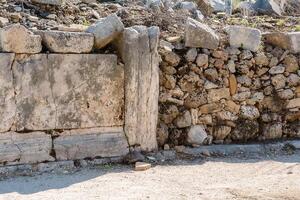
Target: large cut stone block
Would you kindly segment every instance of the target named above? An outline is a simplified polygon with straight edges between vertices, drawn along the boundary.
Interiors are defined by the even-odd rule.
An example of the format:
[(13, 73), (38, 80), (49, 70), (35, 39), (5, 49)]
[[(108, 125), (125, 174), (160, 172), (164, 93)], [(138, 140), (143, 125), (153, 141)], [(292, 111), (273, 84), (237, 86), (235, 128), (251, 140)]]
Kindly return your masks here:
[(124, 72), (123, 67), (117, 65), (117, 57), (113, 55), (87, 54), (38, 54), (29, 56), (18, 56), (14, 64), (13, 69), (15, 80), (16, 101), (17, 107), (16, 126), (17, 130), (37, 130), (60, 129), (87, 128), (103, 126), (118, 126), (123, 125), (124, 87)]
[(41, 41), (41, 37), (39, 35), (35, 35), (24, 27), (24, 26), (18, 24), (14, 24), (1, 29), (0, 30), (0, 51), (4, 52), (23, 53), (29, 53), (27, 54), (39, 53), (42, 49)]
[(13, 77), (12, 73), (11, 68), (14, 58), (14, 54), (6, 53), (0, 53), (0, 114), (1, 118), (0, 123), (0, 132), (5, 132), (11, 129), (14, 120), (16, 109), (14, 92), (13, 81)]
[(24, 133), (22, 134), (14, 132), (9, 132), (0, 134), (0, 164), (15, 164), (36, 163), (46, 161), (52, 161), (55, 159), (50, 155), (52, 147), (52, 141), (51, 136), (42, 132), (38, 132)]
[(264, 36), (266, 43), (268, 43), (272, 45), (277, 46), (281, 48), (289, 50), (293, 53), (300, 53), (300, 32), (292, 32), (288, 33), (280, 32), (276, 32), (272, 33), (268, 33), (264, 34)]
[(145, 151), (149, 151), (157, 149), (156, 130), (157, 126), (158, 110), (159, 80), (159, 59), (157, 50), (159, 33), (158, 27), (152, 27), (148, 28), (144, 26), (133, 26), (135, 27), (126, 28), (123, 35), (123, 44), (119, 47), (125, 64), (125, 124), (125, 133), (131, 146), (140, 146)]
[(94, 38), (93, 34), (88, 33), (74, 32), (52, 31), (37, 31), (36, 33), (42, 37), (42, 43), (46, 46), (49, 51), (59, 53), (88, 53), (92, 50), (94, 43)]
[(104, 157), (124, 156), (129, 152), (128, 147), (125, 135), (122, 127), (105, 127), (101, 128), (82, 129), (67, 131), (63, 132), (60, 136), (54, 139), (54, 148), (57, 160), (70, 160), (87, 158)]

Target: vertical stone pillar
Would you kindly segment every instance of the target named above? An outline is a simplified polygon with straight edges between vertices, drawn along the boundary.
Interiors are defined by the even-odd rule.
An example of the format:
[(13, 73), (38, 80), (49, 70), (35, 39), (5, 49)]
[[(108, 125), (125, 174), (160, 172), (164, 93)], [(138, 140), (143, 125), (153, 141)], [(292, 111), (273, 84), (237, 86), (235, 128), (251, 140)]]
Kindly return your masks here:
[(157, 48), (159, 39), (159, 28), (157, 27), (134, 26), (125, 29), (123, 34), (121, 52), (125, 66), (125, 132), (130, 146), (140, 146), (143, 151), (151, 151), (157, 149), (156, 130), (157, 126), (158, 110), (159, 82), (159, 58)]

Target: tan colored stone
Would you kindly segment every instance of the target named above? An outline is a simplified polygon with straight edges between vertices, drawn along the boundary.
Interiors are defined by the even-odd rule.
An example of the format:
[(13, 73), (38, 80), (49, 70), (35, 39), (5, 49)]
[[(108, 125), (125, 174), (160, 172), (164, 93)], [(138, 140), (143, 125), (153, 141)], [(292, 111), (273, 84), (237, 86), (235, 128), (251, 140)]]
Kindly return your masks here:
[(54, 5), (58, 5), (57, 6), (62, 4), (64, 1), (65, 0), (31, 0), (34, 2), (42, 4)]
[(265, 40), (265, 42), (278, 47), (289, 50), (294, 53), (299, 53), (300, 51), (300, 32), (288, 32), (290, 33), (282, 32), (271, 32), (273, 33), (268, 33), (264, 34)]
[(237, 79), (236, 79), (235, 75), (231, 74), (229, 77), (229, 84), (230, 94), (232, 95), (236, 94), (237, 90)]
[(219, 89), (214, 89), (208, 90), (208, 102), (214, 102), (218, 101), (222, 99), (229, 99), (230, 97), (230, 95), (229, 88), (221, 88)]
[(241, 106), (237, 104), (233, 101), (231, 100), (227, 100), (229, 101), (226, 101), (225, 105), (225, 109), (231, 112), (235, 113), (239, 113), (240, 107)]
[(119, 126), (123, 124), (124, 90), (123, 92), (124, 78), (123, 68), (117, 65), (117, 57), (113, 55), (89, 54), (36, 54), (28, 56), (18, 56), (13, 66), (13, 70), (15, 78), (15, 86), (17, 110), (16, 121), (15, 121), (17, 130), (37, 130), (60, 129), (85, 128), (104, 126)]
[(135, 165), (135, 171), (143, 171), (147, 170), (151, 168), (151, 164), (150, 163), (140, 162), (136, 162)]
[(128, 148), (128, 144), (122, 127), (101, 127), (103, 128), (79, 129), (75, 130), (65, 131), (59, 135), (59, 137), (55, 138), (53, 142), (55, 152), (57, 160), (70, 160), (87, 158), (104, 157), (109, 157), (124, 156), (129, 152)]
[(1, 29), (0, 30), (0, 51), (7, 52), (22, 53), (26, 53), (30, 54), (39, 53), (42, 49), (41, 41), (41, 37), (39, 35), (35, 35), (24, 27), (24, 26), (18, 24), (14, 24)]
[(300, 107), (300, 98), (295, 98), (297, 99), (293, 99), (289, 100), (286, 107), (287, 109), (296, 108)]
[(66, 32), (60, 31), (37, 31), (36, 34), (40, 35), (42, 39), (42, 42), (47, 49), (51, 52), (60, 53), (87, 53), (91, 52), (94, 44), (94, 38), (93, 34), (87, 33)]
[(36, 163), (46, 161), (54, 161), (54, 158), (50, 155), (52, 147), (52, 142), (51, 135), (46, 134), (42, 132), (20, 133), (10, 132), (0, 134), (0, 164), (4, 163), (9, 164), (17, 164)]
[(218, 103), (210, 103), (212, 104), (207, 104), (200, 107), (199, 109), (199, 113), (202, 114), (206, 114), (213, 113), (221, 111), (221, 105)]

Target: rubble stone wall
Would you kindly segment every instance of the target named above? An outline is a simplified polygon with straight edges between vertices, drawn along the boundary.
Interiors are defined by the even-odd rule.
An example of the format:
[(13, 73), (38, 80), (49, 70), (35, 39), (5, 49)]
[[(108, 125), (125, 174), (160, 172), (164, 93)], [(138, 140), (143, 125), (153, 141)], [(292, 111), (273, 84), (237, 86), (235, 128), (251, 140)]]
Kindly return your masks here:
[[(205, 48), (197, 39), (197, 35), (192, 32), (185, 36), (197, 44), (193, 43), (192, 48), (178, 46), (180, 40), (169, 42), (165, 41), (161, 42), (160, 54), (162, 55), (162, 61), (160, 65), (160, 88), (159, 107), (158, 144), (167, 148), (179, 145), (190, 145), (194, 146), (215, 143), (228, 143), (270, 140), (284, 138), (300, 137), (300, 74), (299, 67), (300, 63), (299, 48), (299, 33), (279, 34), (280, 33), (261, 35), (260, 30), (243, 27), (230, 27), (227, 41), (223, 41), (218, 48), (210, 48), (208, 43), (215, 44), (218, 39), (210, 39), (214, 35), (201, 26), (193, 23), (192, 28), (205, 34)], [(291, 35), (295, 36), (292, 43), (288, 39)]]

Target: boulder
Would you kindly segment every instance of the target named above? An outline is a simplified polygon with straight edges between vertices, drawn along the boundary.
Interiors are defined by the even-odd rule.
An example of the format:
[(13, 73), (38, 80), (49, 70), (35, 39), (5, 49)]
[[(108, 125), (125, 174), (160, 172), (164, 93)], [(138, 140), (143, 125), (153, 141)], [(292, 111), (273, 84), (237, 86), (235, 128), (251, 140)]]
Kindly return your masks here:
[(99, 49), (104, 47), (111, 42), (120, 36), (124, 29), (124, 26), (122, 22), (118, 17), (116, 14), (112, 14), (108, 16), (99, 20), (94, 24), (89, 27), (86, 31), (86, 32), (94, 34), (95, 38), (95, 42), (94, 47)]
[(36, 34), (40, 35), (42, 39), (42, 42), (47, 49), (51, 52), (58, 53), (87, 53), (91, 52), (94, 44), (94, 38), (93, 34), (88, 33), (74, 32), (52, 31), (37, 31)]
[(0, 134), (0, 164), (6, 163), (7, 164), (20, 164), (35, 163), (47, 161), (54, 161), (54, 158), (50, 155), (52, 148), (52, 142), (51, 135), (40, 132), (22, 133), (10, 132)]
[(279, 47), (284, 49), (289, 50), (293, 53), (300, 53), (300, 32), (292, 32), (288, 33), (284, 32), (274, 32), (272, 33), (267, 33), (263, 35), (265, 39), (265, 42), (274, 46)]
[(81, 129), (66, 131), (62, 133), (53, 141), (54, 149), (56, 156), (57, 160), (71, 160), (88, 158), (103, 157), (109, 157), (124, 156), (129, 153), (128, 146), (124, 132), (122, 127), (103, 127), (101, 128)]
[(186, 22), (185, 29), (185, 46), (188, 47), (203, 48), (212, 49), (216, 49), (219, 45), (219, 36), (207, 25), (199, 22), (191, 18), (188, 18)]
[(64, 0), (31, 0), (36, 3), (51, 5), (54, 5), (58, 6), (63, 4), (64, 2)]
[(7, 52), (22, 53), (26, 53), (30, 54), (39, 53), (42, 49), (41, 41), (41, 37), (38, 35), (34, 35), (31, 31), (27, 30), (24, 26), (18, 24), (14, 24), (1, 29), (0, 30), (0, 52)]
[(187, 137), (187, 141), (189, 144), (196, 145), (202, 145), (205, 141), (207, 137), (207, 134), (204, 127), (201, 125), (194, 125), (196, 126), (192, 126), (188, 132)]
[(258, 13), (263, 14), (269, 14), (282, 15), (283, 11), (284, 11), (283, 8), (284, 4), (282, 3), (280, 4), (274, 0), (256, 0), (256, 2), (254, 4), (254, 8)]
[(254, 28), (250, 28), (241, 26), (229, 26), (227, 27), (226, 28), (226, 32), (228, 33), (229, 37), (229, 42), (231, 47), (238, 48), (242, 48), (248, 50), (254, 51), (255, 52), (259, 49), (261, 42), (261, 34), (260, 30)]

